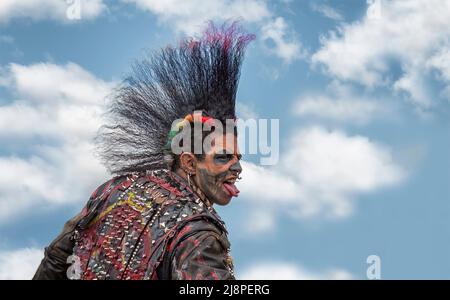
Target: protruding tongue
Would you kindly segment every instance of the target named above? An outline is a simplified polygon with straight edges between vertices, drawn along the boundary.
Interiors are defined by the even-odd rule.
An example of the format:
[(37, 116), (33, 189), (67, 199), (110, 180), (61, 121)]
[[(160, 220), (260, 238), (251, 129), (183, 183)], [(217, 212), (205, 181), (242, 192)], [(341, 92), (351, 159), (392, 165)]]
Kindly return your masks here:
[(226, 183), (223, 184), (224, 186), (227, 190), (231, 196), (236, 197), (237, 197), (240, 192), (234, 184)]

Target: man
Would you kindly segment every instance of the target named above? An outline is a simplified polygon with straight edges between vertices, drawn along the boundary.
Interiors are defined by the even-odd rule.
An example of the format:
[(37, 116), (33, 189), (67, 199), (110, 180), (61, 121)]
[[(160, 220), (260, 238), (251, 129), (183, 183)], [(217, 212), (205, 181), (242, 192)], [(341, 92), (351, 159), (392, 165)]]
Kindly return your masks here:
[(44, 258), (33, 279), (234, 279), (233, 266), (225, 224), (214, 209), (214, 205), (225, 205), (240, 192), (234, 184), (242, 170), (236, 135), (235, 98), (245, 47), (255, 36), (242, 33), (236, 23), (226, 24), (217, 29), (211, 22), (200, 40), (186, 39), (177, 47), (167, 47), (134, 64), (132, 71), (113, 95), (109, 110), (110, 124), (102, 126), (97, 139), (101, 158), (114, 177), (94, 191), (82, 212), (66, 223), (62, 232), (46, 249)]

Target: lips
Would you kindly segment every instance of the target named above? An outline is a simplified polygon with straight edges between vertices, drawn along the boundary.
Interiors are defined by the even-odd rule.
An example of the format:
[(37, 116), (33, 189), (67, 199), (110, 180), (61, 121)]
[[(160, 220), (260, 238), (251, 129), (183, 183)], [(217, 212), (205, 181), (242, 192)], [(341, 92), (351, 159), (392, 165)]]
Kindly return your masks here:
[(240, 192), (235, 185), (236, 178), (234, 177), (227, 180), (223, 183), (223, 185), (225, 189), (228, 193), (229, 195), (233, 197), (237, 197)]

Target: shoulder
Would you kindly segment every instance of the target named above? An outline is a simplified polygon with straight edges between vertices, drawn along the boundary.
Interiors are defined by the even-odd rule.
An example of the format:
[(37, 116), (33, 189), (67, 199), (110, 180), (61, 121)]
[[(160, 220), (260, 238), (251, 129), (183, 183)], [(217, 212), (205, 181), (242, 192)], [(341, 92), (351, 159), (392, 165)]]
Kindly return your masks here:
[(215, 244), (224, 249), (228, 249), (230, 245), (226, 231), (224, 227), (214, 219), (206, 214), (202, 215), (197, 215), (184, 223), (179, 225), (169, 245), (168, 251), (183, 248), (185, 252), (189, 248), (193, 248), (197, 247), (201, 244)]
[(127, 175), (119, 175), (111, 178), (100, 185), (94, 190), (86, 204), (81, 213), (81, 218), (78, 223), (78, 228), (81, 229), (88, 227), (88, 225), (99, 213), (103, 208), (106, 201), (109, 197), (115, 190), (119, 190), (124, 183), (126, 183), (129, 178)]
[(124, 185), (123, 184), (130, 180), (130, 175), (117, 175), (104, 182), (95, 189), (91, 195), (89, 199), (90, 201), (93, 200), (98, 200), (108, 195), (114, 188), (118, 188), (120, 184)]
[(165, 272), (165, 274), (170, 274), (170, 278), (183, 279), (234, 279), (233, 262), (230, 252), (230, 244), (225, 233), (220, 231), (217, 226), (205, 221), (199, 220), (186, 225), (192, 229), (181, 232), (171, 244), (168, 250), (168, 254), (163, 264)]

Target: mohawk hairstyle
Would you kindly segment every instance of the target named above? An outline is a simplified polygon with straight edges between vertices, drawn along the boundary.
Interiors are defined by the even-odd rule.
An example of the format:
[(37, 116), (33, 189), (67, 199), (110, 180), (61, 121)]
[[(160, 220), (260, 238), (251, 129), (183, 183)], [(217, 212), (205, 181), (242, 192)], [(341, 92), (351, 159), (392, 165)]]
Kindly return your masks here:
[(159, 51), (150, 53), (142, 59), (134, 63), (130, 73), (114, 92), (106, 114), (110, 123), (101, 127), (96, 137), (97, 149), (103, 163), (112, 174), (120, 174), (166, 168), (164, 148), (173, 121), (201, 109), (204, 115), (212, 117), (225, 123), (227, 119), (235, 119), (235, 102), (241, 66), (246, 46), (256, 36), (244, 33), (238, 22), (226, 22), (218, 28), (210, 21), (207, 28), (200, 39), (188, 38), (180, 42), (178, 47), (167, 46)]

